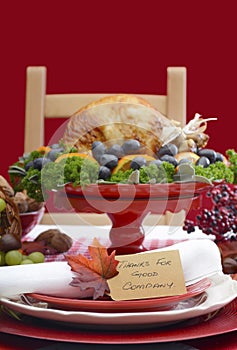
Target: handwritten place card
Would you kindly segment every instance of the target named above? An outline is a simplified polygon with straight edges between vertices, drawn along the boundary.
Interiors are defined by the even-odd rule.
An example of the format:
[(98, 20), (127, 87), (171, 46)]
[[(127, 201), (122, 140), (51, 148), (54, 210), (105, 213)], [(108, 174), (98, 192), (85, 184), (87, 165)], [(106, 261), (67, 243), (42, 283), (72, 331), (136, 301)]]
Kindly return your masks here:
[(180, 256), (178, 250), (169, 250), (171, 251), (150, 252), (139, 254), (124, 255), (116, 256), (116, 258), (119, 262), (117, 268), (120, 274), (107, 281), (110, 289), (110, 295), (113, 300), (124, 300), (141, 299), (179, 295), (186, 293), (185, 281)]

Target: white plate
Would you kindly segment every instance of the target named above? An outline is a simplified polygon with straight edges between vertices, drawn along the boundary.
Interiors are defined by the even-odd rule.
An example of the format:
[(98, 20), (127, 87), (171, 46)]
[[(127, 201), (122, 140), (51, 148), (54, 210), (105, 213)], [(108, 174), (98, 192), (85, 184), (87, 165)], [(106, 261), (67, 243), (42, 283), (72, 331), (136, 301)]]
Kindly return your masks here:
[(207, 314), (218, 310), (233, 300), (237, 297), (237, 281), (232, 280), (230, 276), (222, 274), (216, 274), (210, 278), (212, 283), (212, 285), (206, 290), (206, 299), (201, 303), (190, 308), (180, 309), (178, 308), (166, 311), (141, 312), (115, 313), (86, 312), (74, 311), (68, 311), (53, 309), (41, 308), (27, 305), (5, 298), (1, 298), (0, 302), (12, 310), (19, 312), (26, 315), (44, 319), (69, 323), (75, 323), (81, 325), (107, 325), (106, 328), (110, 325), (148, 325), (155, 324), (157, 325), (169, 322), (175, 322)]

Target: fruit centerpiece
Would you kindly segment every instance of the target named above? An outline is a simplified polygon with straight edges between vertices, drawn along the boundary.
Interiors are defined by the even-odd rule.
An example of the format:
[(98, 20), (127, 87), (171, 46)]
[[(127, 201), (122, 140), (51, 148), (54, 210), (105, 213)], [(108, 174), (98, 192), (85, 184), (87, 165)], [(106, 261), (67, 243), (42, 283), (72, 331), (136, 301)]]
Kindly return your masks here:
[(71, 116), (65, 128), (62, 138), (46, 147), (42, 147), (28, 155), (24, 155), (18, 163), (10, 167), (9, 172), (15, 191), (27, 188), (28, 195), (39, 200), (47, 201), (47, 196), (53, 191), (57, 199), (56, 203), (62, 207), (69, 206), (80, 212), (107, 213), (112, 222), (110, 237), (111, 241), (111, 247), (119, 251), (126, 252), (143, 250), (142, 243), (144, 238), (142, 224), (143, 219), (148, 213), (163, 214), (168, 210), (172, 212), (177, 212), (184, 208), (187, 212), (192, 207), (199, 207), (199, 193), (211, 186), (213, 181), (222, 180), (232, 184), (235, 180), (235, 172), (228, 156), (207, 148), (208, 136), (205, 132), (208, 120), (197, 115), (183, 128), (164, 116), (146, 101), (134, 96), (119, 95), (105, 98), (84, 107)]

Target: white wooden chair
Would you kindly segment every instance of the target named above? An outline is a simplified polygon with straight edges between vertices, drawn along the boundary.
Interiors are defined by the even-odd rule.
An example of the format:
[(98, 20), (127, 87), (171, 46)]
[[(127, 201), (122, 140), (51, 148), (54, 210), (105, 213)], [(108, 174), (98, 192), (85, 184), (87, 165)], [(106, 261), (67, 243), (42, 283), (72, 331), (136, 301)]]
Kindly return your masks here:
[[(47, 94), (47, 71), (46, 67), (40, 66), (35, 67), (28, 67), (26, 73), (26, 96), (24, 152), (29, 152), (45, 144), (44, 136), (45, 130), (45, 120), (48, 118), (66, 118), (70, 116), (81, 107), (95, 100), (112, 94), (102, 94), (98, 93), (92, 94)], [(167, 91), (166, 95), (161, 95), (135, 94), (144, 98), (165, 115), (169, 118), (178, 121), (183, 127), (186, 123), (186, 99), (187, 75), (185, 67), (167, 67), (167, 80), (166, 84)], [(78, 223), (78, 219), (74, 220), (72, 214), (51, 214), (44, 215), (42, 223), (54, 223), (56, 220), (59, 224)], [(83, 222), (88, 222), (89, 218), (98, 225), (110, 223), (109, 219), (103, 215), (84, 214), (80, 214)], [(168, 213), (159, 219), (159, 224), (170, 224), (174, 225), (182, 221), (179, 214), (171, 215)], [(86, 217), (85, 221), (82, 216)]]

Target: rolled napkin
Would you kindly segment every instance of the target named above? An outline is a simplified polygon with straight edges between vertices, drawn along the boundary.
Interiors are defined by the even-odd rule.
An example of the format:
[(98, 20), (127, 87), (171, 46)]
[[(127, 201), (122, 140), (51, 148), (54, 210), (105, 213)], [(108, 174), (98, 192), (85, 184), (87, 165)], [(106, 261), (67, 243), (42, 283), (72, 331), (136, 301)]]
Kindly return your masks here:
[(181, 262), (184, 274), (185, 281), (187, 286), (196, 282), (200, 280), (205, 277), (207, 277), (222, 271), (221, 255), (218, 246), (212, 241), (208, 239), (206, 240), (201, 240), (191, 240), (182, 242), (163, 248), (153, 250), (150, 252), (160, 251), (175, 250), (179, 250)]
[[(67, 262), (48, 262), (44, 263), (24, 265), (8, 266), (0, 267), (0, 297), (9, 297), (24, 293), (38, 293), (62, 297), (66, 297), (70, 298), (77, 297), (77, 287), (73, 287), (69, 285), (75, 275)], [(158, 251), (179, 250), (182, 265), (186, 284), (189, 285), (211, 275), (222, 272), (221, 256), (217, 245), (211, 240), (192, 240), (183, 242), (164, 248), (153, 250), (150, 252)]]

